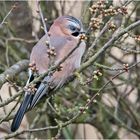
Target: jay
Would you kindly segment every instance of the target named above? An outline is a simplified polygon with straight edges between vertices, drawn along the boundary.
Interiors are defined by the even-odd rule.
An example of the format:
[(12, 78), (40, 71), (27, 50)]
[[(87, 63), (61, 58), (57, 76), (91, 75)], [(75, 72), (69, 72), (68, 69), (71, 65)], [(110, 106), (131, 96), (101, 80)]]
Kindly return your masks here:
[[(25, 91), (24, 99), (23, 100), (14, 118), (11, 126), (11, 130), (12, 132), (16, 131), (19, 127), (23, 118), (24, 115), (28, 109), (32, 109), (44, 95), (47, 95), (49, 90), (47, 82), (48, 83), (55, 88), (55, 89), (61, 87), (77, 68), (80, 67), (81, 60), (84, 53), (85, 49), (86, 46), (84, 41), (81, 41), (78, 48), (62, 63), (62, 67), (61, 71), (56, 71), (51, 75), (53, 76), (46, 76), (42, 81), (42, 82), (37, 83), (35, 87), (38, 90), (34, 91), (28, 91), (30, 90)], [(49, 30), (49, 44), (54, 48), (56, 53), (54, 57), (54, 63), (61, 61), (64, 57), (68, 55), (70, 51), (76, 47), (79, 42), (80, 34), (83, 33), (83, 26), (81, 22), (82, 21), (80, 21), (74, 17), (70, 16), (62, 16), (57, 18), (51, 26)], [(49, 56), (48, 55), (48, 48), (46, 44), (46, 41), (48, 41), (48, 36), (44, 35), (33, 48), (30, 57), (30, 63), (35, 65), (36, 69), (37, 69), (39, 74), (43, 74), (43, 73), (47, 72), (50, 62), (51, 61)], [(34, 76), (33, 72), (29, 67), (29, 78), (27, 82), (27, 84), (34, 80)]]

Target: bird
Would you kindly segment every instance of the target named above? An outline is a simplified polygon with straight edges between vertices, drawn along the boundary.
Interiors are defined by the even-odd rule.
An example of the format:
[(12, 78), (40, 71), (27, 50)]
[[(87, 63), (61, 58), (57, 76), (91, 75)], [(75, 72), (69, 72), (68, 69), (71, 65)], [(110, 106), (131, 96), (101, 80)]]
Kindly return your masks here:
[[(26, 85), (27, 85), (34, 80), (35, 76), (34, 75), (33, 69), (34, 65), (36, 70), (38, 74), (42, 74), (46, 72), (47, 72), (48, 69), (51, 62), (51, 60), (48, 54), (49, 50), (48, 44), (52, 47), (54, 51), (55, 50), (54, 54), (53, 63), (56, 64), (61, 61), (64, 57), (68, 55), (72, 49), (73, 49), (78, 45), (80, 36), (84, 31), (82, 22), (78, 19), (72, 16), (66, 15), (58, 17), (54, 20), (48, 32), (48, 35), (46, 34), (41, 38), (33, 48), (31, 52), (30, 59), (31, 69), (29, 66), (29, 77)], [(19, 108), (15, 115), (11, 125), (11, 131), (14, 132), (19, 128), (23, 118), (27, 110), (30, 109), (34, 108), (41, 98), (44, 98), (49, 92), (49, 85), (51, 88), (51, 85), (55, 89), (62, 87), (66, 81), (67, 81), (74, 71), (80, 67), (81, 61), (86, 48), (86, 44), (84, 40), (82, 40), (79, 45), (71, 55), (62, 63), (61, 70), (56, 71), (51, 75), (46, 76), (43, 80), (37, 83), (35, 87), (38, 90), (32, 91), (34, 90), (29, 90), (25, 91), (25, 93), (23, 99)], [(49, 38), (48, 37), (49, 34)], [(49, 39), (49, 43), (48, 42)]]

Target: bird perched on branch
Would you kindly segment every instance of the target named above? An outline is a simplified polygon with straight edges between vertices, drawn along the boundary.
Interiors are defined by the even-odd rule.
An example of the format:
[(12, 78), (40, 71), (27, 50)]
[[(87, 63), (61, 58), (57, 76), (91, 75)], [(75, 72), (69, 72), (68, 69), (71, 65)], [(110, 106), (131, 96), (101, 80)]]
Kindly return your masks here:
[(86, 46), (84, 41), (80, 41), (79, 47), (76, 48), (74, 52), (70, 55), (54, 73), (47, 76), (40, 82), (37, 83), (34, 88), (28, 87), (29, 83), (34, 80), (34, 75), (35, 71), (37, 71), (39, 75), (40, 74), (46, 73), (51, 62), (53, 57), (53, 63), (56, 64), (62, 60), (65, 57), (78, 45), (80, 38), (80, 36), (83, 32), (83, 28), (82, 24), (79, 20), (74, 17), (70, 16), (62, 16), (57, 18), (51, 26), (48, 35), (49, 33), (49, 39), (47, 34), (45, 34), (33, 48), (30, 58), (29, 77), (27, 84), (27, 89), (25, 92), (24, 98), (14, 118), (11, 126), (11, 130), (12, 132), (16, 131), (19, 127), (23, 118), (24, 115), (28, 109), (32, 109), (45, 94), (46, 96), (48, 92), (49, 86), (51, 86), (56, 89), (57, 88), (63, 86), (63, 85), (72, 74), (74, 70), (75, 70), (80, 66), (81, 60), (82, 57), (85, 50), (85, 46)]

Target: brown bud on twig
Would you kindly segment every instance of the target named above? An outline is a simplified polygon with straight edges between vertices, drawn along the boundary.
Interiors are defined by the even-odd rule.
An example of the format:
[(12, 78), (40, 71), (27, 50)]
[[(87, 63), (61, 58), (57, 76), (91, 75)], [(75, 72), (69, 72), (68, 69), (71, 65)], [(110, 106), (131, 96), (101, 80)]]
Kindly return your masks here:
[(91, 18), (89, 25), (91, 28), (92, 29), (99, 29), (100, 27), (101, 22), (102, 23), (101, 19), (97, 18)]
[(48, 47), (47, 54), (48, 52), (48, 57), (52, 57), (51, 56), (53, 57), (56, 56), (55, 48), (53, 47), (49, 48)]
[(117, 27), (116, 26), (113, 22), (110, 22), (109, 25), (109, 30), (113, 30), (112, 31), (116, 30)]
[(117, 11), (122, 14), (124, 15), (128, 14), (127, 9), (124, 5), (123, 7), (120, 7)]
[(126, 64), (123, 64), (124, 68), (125, 71), (128, 72), (128, 66), (130, 65)]
[(62, 64), (58, 66), (57, 71), (62, 71), (63, 67)]
[(135, 41), (140, 41), (140, 35), (137, 35), (134, 37)]
[(30, 71), (31, 69), (33, 73), (38, 73), (38, 68), (36, 66), (35, 62), (33, 62), (29, 64)]
[(15, 9), (16, 9), (18, 5), (17, 1), (13, 6), (12, 4), (12, 8)]
[(81, 34), (80, 36), (80, 40), (83, 41), (87, 40), (87, 38), (85, 34)]

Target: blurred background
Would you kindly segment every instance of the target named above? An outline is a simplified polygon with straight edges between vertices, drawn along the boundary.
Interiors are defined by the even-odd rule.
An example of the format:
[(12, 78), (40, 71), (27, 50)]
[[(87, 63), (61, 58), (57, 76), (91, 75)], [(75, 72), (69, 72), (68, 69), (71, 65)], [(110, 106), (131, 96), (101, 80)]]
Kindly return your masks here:
[[(16, 139), (25, 138), (43, 138), (45, 139), (54, 137), (59, 134), (59, 138), (68, 139), (140, 139), (140, 65), (138, 64), (132, 69), (119, 76), (108, 85), (104, 89), (98, 97), (91, 103), (86, 111), (72, 123), (64, 128), (59, 132), (55, 129), (30, 133), (24, 133), (20, 135), (11, 137)], [(106, 83), (118, 72), (126, 66), (130, 66), (140, 61), (140, 45), (139, 47), (140, 40), (139, 36), (140, 32), (140, 28), (135, 28), (133, 31), (120, 37), (108, 50), (99, 57), (96, 63), (84, 70), (80, 76), (81, 80), (77, 79), (57, 91), (57, 93), (43, 103), (39, 104), (35, 109), (30, 112), (28, 112), (24, 119), (20, 128), (22, 130), (29, 128), (41, 128), (47, 126), (54, 126), (58, 124), (69, 120), (78, 112), (80, 107), (84, 106), (89, 99)], [(33, 47), (36, 43), (44, 34), (42, 27), (41, 29), (42, 24), (38, 10), (37, 3), (36, 1), (0, 1), (0, 74), (4, 73), (9, 67), (24, 59), (29, 59), (30, 53)], [(115, 30), (120, 27), (124, 28), (136, 21), (140, 19), (140, 1), (131, 1), (126, 5), (127, 13), (113, 15), (110, 14), (103, 18), (98, 11), (94, 14), (88, 9), (93, 5), (98, 6), (98, 1), (77, 1), (73, 0), (69, 1), (65, 0), (51, 1), (41, 1), (40, 4), (44, 18), (47, 18), (46, 25), (48, 29), (55, 18), (61, 15), (71, 15), (78, 18), (83, 22), (85, 30), (87, 30), (92, 17), (100, 19), (102, 22), (87, 35), (87, 49), (89, 48), (102, 29), (111, 18), (114, 26), (107, 30), (99, 39), (91, 55), (94, 55), (111, 37)], [(0, 94), (0, 103), (2, 103), (8, 99), (13, 97), (20, 89), (24, 87), (28, 78), (28, 70), (26, 69), (18, 74), (18, 75), (9, 80), (1, 87)], [(11, 120), (18, 107), (17, 102), (21, 102), (22, 96), (18, 96), (20, 97), (13, 100), (8, 104), (0, 107), (0, 137), (7, 136), (10, 134), (10, 128)], [(122, 0), (115, 0), (113, 1), (106, 1), (103, 5), (105, 6), (105, 10), (113, 8), (123, 7), (128, 1)], [(93, 72), (99, 70), (102, 76), (92, 77), (93, 76)], [(87, 84), (83, 84), (90, 77), (94, 78)], [(83, 57), (83, 62), (87, 60)]]

